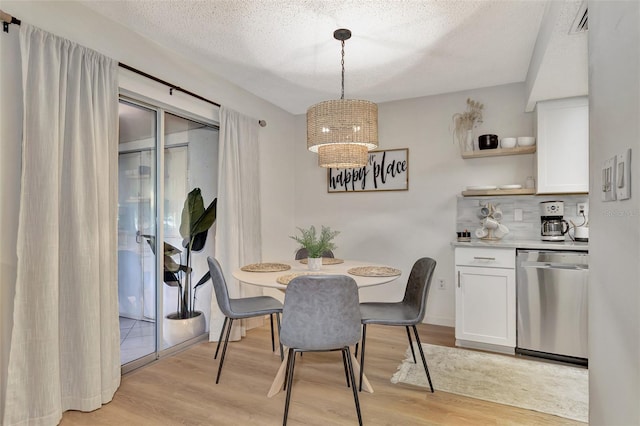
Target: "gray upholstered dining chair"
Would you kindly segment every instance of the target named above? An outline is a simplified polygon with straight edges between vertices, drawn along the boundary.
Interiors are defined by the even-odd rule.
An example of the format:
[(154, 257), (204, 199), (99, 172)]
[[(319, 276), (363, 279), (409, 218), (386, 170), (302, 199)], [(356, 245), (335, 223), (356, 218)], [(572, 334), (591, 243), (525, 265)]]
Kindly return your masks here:
[[(219, 381), (231, 330), (234, 320), (270, 315), (271, 319), (271, 327), (272, 349), (275, 349), (272, 317), (275, 313), (277, 319), (278, 329), (280, 329), (280, 315), (282, 312), (283, 306), (281, 302), (274, 298), (269, 296), (259, 296), (233, 299), (229, 297), (227, 286), (219, 262), (215, 259), (208, 257), (209, 270), (213, 284), (217, 302), (220, 309), (225, 316), (219, 339), (217, 345), (214, 357), (216, 360), (225, 329), (226, 327), (226, 334), (216, 379), (216, 385)], [(282, 344), (280, 344), (280, 354), (282, 359), (283, 355)]]
[(434, 390), (424, 354), (419, 337), (416, 325), (422, 322), (425, 316), (427, 299), (434, 270), (436, 266), (436, 261), (425, 256), (415, 262), (410, 273), (403, 300), (395, 303), (379, 302), (366, 302), (359, 304), (362, 317), (362, 344), (360, 358), (360, 390), (362, 390), (362, 385), (365, 355), (366, 331), (367, 324), (375, 324), (391, 326), (405, 326), (414, 362), (417, 363), (410, 332), (410, 326), (413, 331), (432, 393)]
[(347, 385), (351, 383), (359, 424), (363, 424), (349, 346), (354, 345), (359, 341), (361, 334), (361, 321), (357, 283), (351, 277), (343, 275), (308, 275), (295, 278), (287, 285), (280, 338), (282, 344), (288, 347), (288, 355), (285, 412), (284, 410), (283, 426), (287, 423), (288, 414), (293, 381), (296, 354), (311, 351), (341, 351), (347, 377)]
[[(308, 258), (308, 250), (305, 248), (301, 248), (296, 252), (295, 259), (295, 260), (299, 260)], [(334, 258), (334, 255), (332, 251), (328, 250), (324, 252), (323, 251), (322, 257), (325, 258)]]

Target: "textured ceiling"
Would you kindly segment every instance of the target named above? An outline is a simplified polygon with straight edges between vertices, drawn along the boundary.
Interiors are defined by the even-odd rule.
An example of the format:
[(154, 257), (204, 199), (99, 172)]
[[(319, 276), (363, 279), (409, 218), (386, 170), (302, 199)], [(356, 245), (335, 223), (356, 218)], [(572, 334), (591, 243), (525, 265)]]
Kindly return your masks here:
[(336, 28), (349, 28), (354, 35), (346, 42), (345, 65), (345, 98), (358, 98), (381, 102), (524, 81), (545, 9), (546, 1), (526, 0), (514, 1), (474, 0), (459, 1), (441, 0), (341, 0), (337, 1), (273, 0), (194, 1), (176, 0), (152, 1), (138, 0), (94, 1), (82, 2), (95, 11), (168, 48), (176, 51), (214, 73), (294, 114), (304, 113), (309, 106), (320, 101), (340, 97), (340, 43), (332, 37)]

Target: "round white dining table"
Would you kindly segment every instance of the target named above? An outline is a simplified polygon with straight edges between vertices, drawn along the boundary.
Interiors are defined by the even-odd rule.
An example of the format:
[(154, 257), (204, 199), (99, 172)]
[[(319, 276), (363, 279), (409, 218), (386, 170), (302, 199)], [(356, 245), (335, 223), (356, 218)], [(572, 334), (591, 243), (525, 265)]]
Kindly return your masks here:
[(286, 285), (277, 282), (277, 278), (283, 275), (298, 273), (330, 274), (346, 275), (352, 277), (356, 282), (359, 288), (378, 285), (390, 282), (398, 278), (401, 275), (389, 276), (359, 276), (348, 273), (348, 270), (355, 267), (374, 266), (378, 267), (387, 266), (364, 261), (346, 260), (342, 263), (331, 265), (323, 265), (319, 271), (310, 271), (307, 264), (303, 264), (298, 260), (290, 260), (286, 261), (268, 262), (271, 263), (279, 263), (289, 265), (292, 269), (276, 272), (248, 272), (238, 268), (232, 272), (233, 277), (242, 282), (263, 287), (275, 288), (283, 290), (286, 289)]
[[(374, 266), (378, 267), (387, 265), (374, 264), (369, 262), (360, 261), (346, 260), (342, 263), (330, 265), (323, 265), (319, 271), (310, 271), (307, 265), (302, 263), (298, 260), (291, 260), (287, 261), (270, 262), (290, 265), (291, 269), (277, 272), (251, 272), (243, 271), (240, 267), (232, 272), (233, 277), (244, 283), (265, 287), (276, 288), (282, 290), (286, 290), (286, 285), (277, 282), (277, 278), (283, 275), (298, 273), (329, 274), (347, 275), (353, 278), (357, 284), (359, 288), (378, 285), (390, 282), (398, 278), (401, 275), (389, 276), (362, 276), (350, 274), (348, 270), (355, 267)], [(288, 356), (288, 351), (285, 351), (284, 358), (268, 393), (268, 397), (272, 397), (281, 391), (283, 387)], [(352, 363), (354, 370), (354, 376), (359, 377), (360, 365), (353, 352), (351, 352)], [(362, 387), (364, 391), (373, 393), (373, 388), (365, 375), (363, 375)]]

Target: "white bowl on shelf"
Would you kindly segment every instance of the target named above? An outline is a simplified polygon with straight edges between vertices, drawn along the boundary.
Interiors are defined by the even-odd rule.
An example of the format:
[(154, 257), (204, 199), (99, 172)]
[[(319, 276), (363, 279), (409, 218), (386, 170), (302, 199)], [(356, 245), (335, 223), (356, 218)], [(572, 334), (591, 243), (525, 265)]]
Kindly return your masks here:
[(506, 138), (502, 138), (500, 146), (502, 147), (500, 148), (512, 148), (516, 147), (517, 140), (516, 137), (504, 137)]
[(525, 146), (533, 146), (535, 143), (535, 137), (531, 136), (522, 136), (517, 138), (517, 145), (522, 147)]

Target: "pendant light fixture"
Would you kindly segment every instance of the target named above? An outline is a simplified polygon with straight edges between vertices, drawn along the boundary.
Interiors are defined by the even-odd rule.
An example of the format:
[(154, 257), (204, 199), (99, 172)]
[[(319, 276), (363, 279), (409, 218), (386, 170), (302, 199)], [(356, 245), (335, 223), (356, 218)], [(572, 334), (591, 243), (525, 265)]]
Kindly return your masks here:
[(368, 150), (378, 148), (378, 109), (375, 103), (364, 100), (344, 99), (344, 51), (345, 41), (351, 37), (351, 31), (347, 29), (337, 29), (334, 33), (334, 39), (341, 41), (342, 90), (340, 99), (324, 101), (310, 107), (307, 111), (307, 146), (310, 151), (318, 153), (318, 165), (327, 168), (348, 168), (365, 166), (368, 160)]

